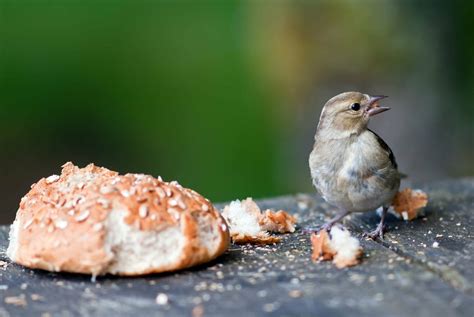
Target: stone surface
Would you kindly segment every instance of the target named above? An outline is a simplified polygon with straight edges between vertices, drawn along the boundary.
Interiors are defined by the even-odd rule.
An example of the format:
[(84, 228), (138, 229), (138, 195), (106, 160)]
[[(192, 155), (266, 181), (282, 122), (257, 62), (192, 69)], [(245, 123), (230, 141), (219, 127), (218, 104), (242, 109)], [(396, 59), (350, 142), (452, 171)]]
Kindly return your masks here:
[[(365, 240), (361, 237), (362, 232), (375, 228), (379, 218), (373, 213), (352, 215), (344, 224), (362, 240), (365, 255), (360, 266), (339, 270), (330, 263), (313, 263), (310, 258), (311, 250), (308, 234), (303, 234), (301, 228), (316, 227), (333, 214), (333, 210), (317, 196), (303, 194), (259, 201), (262, 208), (286, 209), (299, 217), (299, 227), (295, 234), (283, 235), (282, 243), (270, 246), (232, 246), (225, 255), (210, 264), (173, 274), (163, 274), (137, 278), (99, 277), (95, 283), (87, 276), (30, 270), (9, 262), (4, 254), (7, 244), (7, 227), (0, 227), (0, 259), (9, 263), (0, 272), (0, 316), (40, 316), (48, 313), (52, 316), (181, 316), (258, 316), (262, 315), (335, 316), (353, 315), (398, 316), (473, 316), (474, 294), (473, 288), (474, 264), (473, 258), (474, 244), (472, 233), (474, 222), (474, 178), (434, 183), (418, 187), (427, 191), (431, 198), (424, 217), (408, 223), (390, 216), (388, 220), (388, 231), (384, 243)], [(157, 302), (157, 294), (162, 294)]]

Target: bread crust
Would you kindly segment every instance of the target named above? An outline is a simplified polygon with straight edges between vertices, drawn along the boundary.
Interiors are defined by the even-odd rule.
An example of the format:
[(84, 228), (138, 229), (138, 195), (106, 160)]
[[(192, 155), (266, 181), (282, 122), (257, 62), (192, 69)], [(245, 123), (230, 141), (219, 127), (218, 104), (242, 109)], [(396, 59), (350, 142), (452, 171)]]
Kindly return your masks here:
[[(194, 191), (183, 187), (176, 182), (166, 182), (148, 175), (138, 174), (120, 175), (116, 172), (90, 164), (84, 168), (80, 168), (69, 162), (64, 164), (61, 175), (54, 175), (42, 179), (33, 185), (29, 193), (22, 198), (15, 222), (17, 236), (10, 239), (9, 254), (13, 261), (28, 267), (54, 271), (60, 271), (98, 275), (109, 273), (115, 259), (115, 251), (113, 247), (108, 250), (106, 246), (107, 235), (114, 227), (108, 224), (107, 219), (112, 212), (120, 212), (124, 214), (122, 221), (138, 232), (145, 232), (159, 235), (164, 229), (175, 228), (179, 229), (184, 242), (180, 256), (169, 264), (144, 268), (138, 271), (132, 268), (111, 272), (120, 275), (138, 275), (171, 271), (185, 268), (212, 260), (227, 250), (230, 240), (227, 226), (220, 214), (209, 201)], [(200, 220), (213, 232), (214, 247), (209, 247), (209, 241), (200, 240)]]

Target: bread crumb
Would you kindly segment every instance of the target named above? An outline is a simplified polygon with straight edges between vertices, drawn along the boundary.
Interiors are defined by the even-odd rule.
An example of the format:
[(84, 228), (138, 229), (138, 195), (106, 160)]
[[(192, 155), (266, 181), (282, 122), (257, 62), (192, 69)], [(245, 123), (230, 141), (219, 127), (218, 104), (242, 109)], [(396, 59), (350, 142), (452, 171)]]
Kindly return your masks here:
[(302, 297), (303, 294), (301, 290), (292, 290), (288, 293), (289, 297), (294, 298), (298, 298)]
[(313, 250), (312, 257), (313, 261), (323, 261), (332, 260), (333, 264), (338, 268), (342, 268), (352, 266), (359, 264), (363, 252), (362, 251), (359, 240), (351, 236), (350, 232), (342, 226), (334, 226), (331, 230), (329, 235), (325, 229), (315, 234), (314, 232), (311, 236), (311, 241)]
[(260, 232), (259, 234), (252, 236), (238, 233), (236, 234), (231, 234), (232, 241), (236, 244), (261, 244), (259, 245), (273, 244), (281, 242), (281, 240), (279, 237), (271, 236), (265, 232)]
[(296, 218), (285, 211), (281, 210), (275, 212), (271, 210), (265, 210), (259, 222), (260, 225), (263, 230), (272, 232), (283, 233), (292, 233), (296, 230), (294, 226), (296, 222)]
[(169, 300), (168, 301), (168, 297), (167, 295), (163, 293), (159, 293), (156, 297), (156, 299), (155, 300), (158, 305), (167, 305)]
[(226, 220), (230, 228), (230, 234), (233, 242), (237, 244), (272, 244), (280, 242), (281, 238), (270, 236), (267, 232), (284, 233), (295, 232), (294, 226), (296, 222), (296, 218), (285, 211), (281, 210), (275, 212), (271, 210), (265, 210), (262, 214), (261, 210), (251, 197), (241, 201), (237, 200), (232, 202), (224, 208), (222, 215)]
[(0, 268), (4, 270), (7, 268), (8, 264), (8, 262), (1, 260), (0, 261)]
[(428, 201), (428, 195), (424, 192), (418, 189), (414, 190), (410, 188), (405, 188), (405, 189), (397, 193), (392, 202), (393, 212), (398, 218), (402, 218), (406, 221), (410, 221), (418, 217), (423, 214), (423, 208), (427, 205)]
[(24, 294), (22, 294), (18, 296), (13, 296), (5, 297), (4, 302), (7, 304), (9, 304), (17, 306), (26, 307), (27, 305), (26, 299)]
[(200, 317), (204, 316), (204, 309), (203, 305), (199, 305), (195, 306), (192, 310), (192, 317)]
[(44, 300), (44, 297), (38, 294), (34, 294), (34, 293), (30, 295), (30, 298), (34, 301), (39, 301)]

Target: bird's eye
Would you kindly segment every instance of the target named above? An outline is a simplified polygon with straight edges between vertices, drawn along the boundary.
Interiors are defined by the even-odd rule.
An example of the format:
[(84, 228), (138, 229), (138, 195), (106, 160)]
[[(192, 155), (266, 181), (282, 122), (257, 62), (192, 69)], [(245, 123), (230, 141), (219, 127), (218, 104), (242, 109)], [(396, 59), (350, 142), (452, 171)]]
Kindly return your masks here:
[(357, 111), (360, 109), (360, 104), (358, 103), (353, 103), (351, 106), (351, 108), (352, 110)]

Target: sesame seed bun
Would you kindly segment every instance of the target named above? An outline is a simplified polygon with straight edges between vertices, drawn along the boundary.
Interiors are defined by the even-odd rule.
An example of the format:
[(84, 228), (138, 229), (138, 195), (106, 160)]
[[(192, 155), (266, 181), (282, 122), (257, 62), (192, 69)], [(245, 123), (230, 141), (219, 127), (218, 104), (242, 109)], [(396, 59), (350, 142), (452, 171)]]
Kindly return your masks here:
[(229, 247), (229, 233), (225, 221), (209, 201), (194, 191), (181, 186), (176, 182), (165, 182), (147, 175), (139, 174), (120, 175), (116, 172), (91, 164), (84, 168), (79, 168), (69, 162), (64, 165), (61, 175), (52, 175), (32, 185), (30, 192), (21, 201), (20, 206), (10, 232), (10, 242), (7, 253), (13, 261), (27, 267), (48, 270), (100, 275), (107, 273), (121, 275), (139, 275), (178, 270), (207, 262), (222, 254)]

